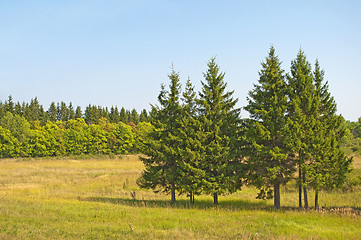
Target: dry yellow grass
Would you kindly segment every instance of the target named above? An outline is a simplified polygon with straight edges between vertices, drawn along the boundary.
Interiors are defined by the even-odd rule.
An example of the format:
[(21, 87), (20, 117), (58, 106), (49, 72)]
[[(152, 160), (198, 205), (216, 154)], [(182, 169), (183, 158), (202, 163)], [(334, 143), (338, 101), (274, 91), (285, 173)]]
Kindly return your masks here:
[(139, 189), (135, 182), (143, 169), (143, 165), (137, 156), (130, 155), (114, 159), (42, 159), (24, 160), (10, 159), (0, 160), (0, 239), (185, 239), (310, 239), (323, 239), (356, 238), (361, 235), (361, 217), (353, 210), (361, 207), (358, 200), (361, 196), (360, 192), (342, 194), (338, 193), (321, 193), (320, 204), (336, 207), (334, 211), (314, 211), (306, 212), (297, 210), (297, 191), (282, 189), (282, 211), (275, 211), (272, 207), (272, 200), (263, 201), (254, 199), (258, 190), (246, 187), (241, 191), (231, 195), (220, 197), (220, 207), (213, 207), (211, 196), (196, 196), (196, 206), (190, 206), (185, 196), (178, 196), (176, 205), (169, 204), (169, 196)]

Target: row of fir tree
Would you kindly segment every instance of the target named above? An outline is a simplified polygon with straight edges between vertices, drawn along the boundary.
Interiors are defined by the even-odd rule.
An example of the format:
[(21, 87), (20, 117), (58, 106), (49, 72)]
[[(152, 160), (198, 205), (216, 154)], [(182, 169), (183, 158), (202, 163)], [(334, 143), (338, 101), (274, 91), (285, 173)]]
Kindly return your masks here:
[(173, 69), (169, 76), (170, 81), (169, 86), (162, 85), (157, 105), (152, 105), (152, 115), (151, 122), (153, 129), (142, 143), (142, 152), (146, 155), (142, 159), (145, 169), (137, 182), (140, 187), (170, 194), (172, 203), (176, 201), (176, 194), (187, 194), (193, 204), (195, 195), (208, 194), (213, 196), (214, 204), (218, 204), (219, 195), (229, 194), (240, 190), (244, 184), (253, 184), (260, 190), (258, 198), (273, 198), (275, 207), (280, 208), (281, 204), (280, 187), (296, 177), (299, 190), (299, 206), (308, 208), (308, 190), (315, 190), (315, 207), (318, 207), (318, 193), (322, 190), (330, 190), (340, 187), (349, 171), (352, 160), (345, 155), (340, 148), (341, 140), (345, 133), (344, 120), (341, 116), (336, 114), (336, 103), (329, 91), (328, 82), (324, 80), (324, 72), (316, 60), (313, 70), (302, 49), (298, 52), (297, 56), (291, 63), (290, 72), (286, 73), (281, 67), (281, 63), (272, 46), (261, 67), (258, 82), (248, 94), (248, 104), (245, 108), (249, 113), (249, 119), (240, 119), (240, 109), (235, 107), (238, 99), (234, 97), (234, 91), (228, 91), (224, 74), (213, 57), (207, 64), (208, 70), (203, 73), (204, 79), (201, 83), (202, 89), (197, 94), (189, 78), (182, 90), (179, 74)]
[(140, 122), (149, 122), (149, 117), (148, 113), (144, 108), (139, 114), (136, 109), (130, 110), (126, 110), (123, 106), (120, 111), (117, 106), (112, 106), (111, 108), (98, 106), (89, 104), (85, 109), (84, 114), (80, 106), (74, 107), (72, 103), (67, 104), (64, 102), (58, 103), (52, 102), (46, 112), (43, 107), (39, 102), (37, 98), (31, 99), (30, 103), (22, 102), (23, 103), (13, 101), (11, 94), (5, 102), (0, 101), (0, 119), (8, 112), (24, 117), (28, 122), (38, 121), (42, 124), (44, 124), (48, 121), (54, 122), (61, 121), (65, 122), (71, 119), (83, 118), (87, 124), (97, 124), (99, 119), (106, 118), (109, 122), (114, 123), (122, 122), (126, 124), (130, 122), (137, 124)]

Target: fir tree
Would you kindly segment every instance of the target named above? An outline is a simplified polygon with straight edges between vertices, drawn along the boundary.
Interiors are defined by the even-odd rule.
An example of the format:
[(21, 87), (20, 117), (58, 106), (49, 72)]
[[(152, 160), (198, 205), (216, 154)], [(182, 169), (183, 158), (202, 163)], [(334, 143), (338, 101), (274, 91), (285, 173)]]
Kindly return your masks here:
[(290, 128), (290, 137), (289, 146), (292, 152), (294, 153), (298, 167), (299, 172), (298, 176), (299, 192), (299, 207), (302, 207), (302, 189), (304, 194), (304, 200), (305, 208), (308, 208), (307, 187), (306, 185), (307, 165), (309, 158), (308, 146), (307, 144), (312, 136), (313, 106), (315, 89), (313, 83), (313, 76), (311, 66), (302, 50), (300, 50), (295, 60), (291, 61), (291, 74), (288, 78), (288, 96), (289, 94), (288, 124)]
[(121, 108), (120, 117), (120, 121), (126, 124), (130, 121), (128, 121), (128, 116), (126, 111), (124, 107)]
[(130, 114), (129, 122), (134, 122), (132, 123), (137, 124), (139, 121), (139, 116), (136, 110), (137, 109), (133, 109)]
[(148, 114), (146, 110), (147, 109), (143, 109), (139, 117), (139, 121), (142, 122), (149, 122)]
[(204, 81), (202, 81), (202, 90), (199, 94), (199, 98), (198, 102), (202, 133), (202, 148), (200, 168), (205, 171), (205, 175), (203, 179), (203, 188), (205, 192), (213, 195), (214, 204), (218, 206), (218, 198), (219, 194), (231, 193), (235, 191), (239, 182), (235, 181), (234, 171), (232, 168), (232, 163), (235, 159), (232, 154), (236, 144), (239, 124), (239, 115), (240, 109), (234, 109), (238, 99), (232, 99), (233, 91), (226, 91), (227, 84), (224, 80), (225, 73), (221, 72), (213, 57), (208, 63), (207, 63), (208, 69), (204, 74)]
[(181, 141), (183, 140), (179, 138), (179, 130), (181, 126), (181, 118), (180, 91), (179, 74), (173, 70), (169, 77), (171, 81), (168, 92), (163, 84), (161, 87), (161, 91), (158, 97), (158, 99), (160, 106), (152, 106), (152, 110), (154, 114), (151, 122), (155, 129), (149, 136), (147, 142), (144, 142), (143, 151), (148, 157), (141, 159), (146, 167), (138, 181), (139, 186), (143, 188), (150, 188), (156, 191), (160, 191), (171, 194), (171, 201), (176, 202), (176, 190), (181, 191), (181, 175), (179, 148)]
[(66, 121), (70, 120), (69, 119), (69, 110), (65, 102), (62, 101), (60, 105), (60, 120), (65, 122)]
[(203, 137), (204, 135), (201, 128), (201, 124), (198, 118), (196, 95), (196, 92), (189, 78), (186, 83), (185, 90), (183, 94), (182, 119), (182, 127), (178, 130), (180, 130), (180, 135), (183, 140), (180, 148), (182, 160), (181, 164), (183, 171), (182, 184), (184, 192), (187, 192), (190, 199), (190, 203), (194, 204), (195, 195), (198, 195), (202, 193), (202, 180), (205, 175), (205, 171), (201, 169), (201, 157)]
[(310, 148), (310, 162), (308, 168), (308, 185), (313, 187), (315, 191), (315, 208), (318, 208), (318, 194), (321, 189), (331, 190), (342, 185), (345, 179), (345, 175), (349, 170), (352, 159), (346, 157), (339, 147), (342, 139), (345, 134), (344, 121), (342, 117), (336, 114), (337, 107), (335, 102), (328, 89), (328, 82), (324, 82), (324, 71), (320, 69), (318, 60), (316, 60), (314, 75), (315, 95), (313, 107), (314, 111), (313, 125), (313, 136), (312, 141), (309, 142)]
[(70, 102), (68, 107), (68, 111), (69, 115), (68, 114), (69, 117), (67, 118), (71, 119), (75, 119), (75, 113), (74, 108), (72, 102)]
[(47, 112), (49, 117), (49, 120), (53, 122), (56, 122), (57, 120), (57, 108), (54, 102), (52, 102)]
[(287, 127), (285, 114), (287, 110), (287, 96), (284, 72), (281, 68), (281, 63), (275, 53), (274, 47), (272, 46), (266, 59), (262, 64), (262, 68), (259, 74), (259, 78), (258, 85), (254, 85), (254, 89), (249, 92), (248, 104), (245, 108), (250, 114), (251, 119), (250, 126), (248, 133), (249, 141), (251, 142), (250, 149), (250, 153), (247, 159), (254, 177), (254, 183), (261, 189), (260, 198), (265, 193), (264, 189), (274, 188), (274, 206), (280, 209), (280, 185), (286, 183), (291, 177), (294, 171), (294, 167), (288, 155), (288, 150), (286, 146)]
[(75, 119), (82, 118), (83, 116), (82, 111), (80, 106), (77, 106), (75, 113), (75, 117), (74, 115)]
[(13, 98), (10, 94), (8, 97), (8, 99), (9, 100), (5, 101), (5, 110), (6, 112), (10, 112), (13, 113), (14, 111), (14, 103)]

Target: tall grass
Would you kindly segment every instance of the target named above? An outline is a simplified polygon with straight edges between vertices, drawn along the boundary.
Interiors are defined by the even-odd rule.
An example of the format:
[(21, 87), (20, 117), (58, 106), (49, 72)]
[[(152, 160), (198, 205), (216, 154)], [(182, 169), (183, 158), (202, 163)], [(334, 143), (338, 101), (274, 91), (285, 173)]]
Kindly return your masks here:
[(322, 192), (320, 196), (320, 203), (324, 208), (319, 211), (305, 211), (297, 209), (297, 193), (291, 184), (282, 189), (282, 210), (275, 210), (272, 206), (272, 200), (255, 200), (257, 190), (248, 186), (234, 194), (220, 197), (220, 207), (213, 207), (211, 196), (197, 196), (195, 205), (190, 205), (186, 196), (178, 196), (176, 204), (171, 204), (168, 196), (139, 189), (135, 182), (144, 167), (137, 156), (129, 155), (121, 158), (71, 159), (38, 159), (26, 160), (10, 159), (0, 160), (0, 239), (311, 239), (357, 239), (361, 234), (361, 217), (358, 209), (360, 209), (361, 190), (357, 187), (352, 191), (328, 193)]

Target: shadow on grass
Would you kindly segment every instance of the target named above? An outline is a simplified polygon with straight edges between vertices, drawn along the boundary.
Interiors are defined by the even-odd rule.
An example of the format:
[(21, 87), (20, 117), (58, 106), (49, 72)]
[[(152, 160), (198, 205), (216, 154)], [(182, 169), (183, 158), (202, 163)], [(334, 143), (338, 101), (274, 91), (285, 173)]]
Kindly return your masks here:
[(214, 205), (212, 200), (203, 200), (205, 199), (196, 200), (193, 206), (188, 200), (182, 199), (176, 201), (176, 203), (172, 203), (168, 200), (139, 200), (135, 199), (123, 198), (101, 197), (86, 197), (84, 198), (80, 197), (77, 199), (81, 201), (98, 202), (109, 203), (122, 205), (139, 207), (158, 208), (168, 208), (191, 209), (208, 209), (212, 208), (215, 209), (240, 210), (275, 210), (272, 206), (267, 205), (265, 201), (256, 202), (245, 200), (226, 200), (220, 201), (219, 205), (217, 206)]
[(86, 197), (84, 198), (80, 197), (77, 199), (81, 201), (96, 202), (108, 203), (115, 204), (137, 207), (158, 208), (166, 208), (189, 209), (205, 209), (203, 210), (212, 209), (235, 210), (259, 210), (271, 212), (275, 211), (282, 212), (290, 211), (303, 212), (335, 213), (337, 214), (346, 215), (361, 216), (361, 207), (325, 207), (317, 209), (311, 208), (307, 209), (295, 207), (281, 207), (281, 209), (276, 209), (272, 206), (268, 205), (265, 201), (261, 201), (257, 202), (253, 201), (238, 199), (240, 200), (224, 200), (219, 202), (221, 203), (217, 206), (214, 205), (211, 199), (209, 200), (201, 199), (196, 201), (193, 206), (188, 200), (183, 199), (177, 200), (177, 203), (172, 203), (168, 200), (141, 200), (125, 198), (120, 198), (104, 197), (99, 196), (95, 197)]

